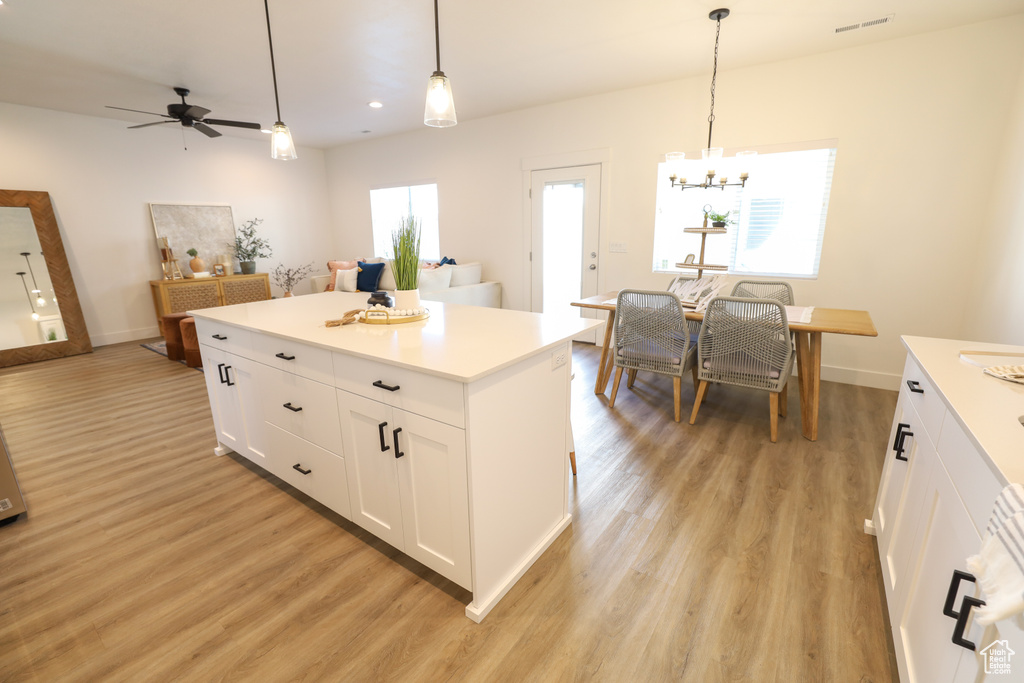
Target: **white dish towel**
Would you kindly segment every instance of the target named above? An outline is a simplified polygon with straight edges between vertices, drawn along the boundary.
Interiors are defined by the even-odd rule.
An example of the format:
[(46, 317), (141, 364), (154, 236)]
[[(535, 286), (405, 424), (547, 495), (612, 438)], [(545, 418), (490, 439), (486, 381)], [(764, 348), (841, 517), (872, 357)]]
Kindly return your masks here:
[(984, 625), (1024, 613), (1024, 486), (1014, 483), (1004, 488), (995, 501), (980, 553), (966, 559), (967, 566), (976, 578), (982, 590), (986, 604), (975, 611), (977, 623)]

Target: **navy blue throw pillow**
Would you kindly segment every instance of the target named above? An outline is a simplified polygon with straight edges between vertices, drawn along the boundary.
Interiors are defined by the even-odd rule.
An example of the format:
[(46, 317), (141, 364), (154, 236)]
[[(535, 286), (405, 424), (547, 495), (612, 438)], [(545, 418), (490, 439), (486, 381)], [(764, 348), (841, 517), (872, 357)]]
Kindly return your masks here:
[(356, 285), (357, 291), (364, 292), (371, 292), (376, 291), (380, 281), (385, 264), (383, 263), (369, 264), (371, 263), (358, 262), (359, 271), (357, 275), (357, 281)]
[(456, 261), (446, 256), (442, 258), (442, 259), (439, 263), (440, 266), (446, 265), (448, 264), (453, 265), (457, 265)]

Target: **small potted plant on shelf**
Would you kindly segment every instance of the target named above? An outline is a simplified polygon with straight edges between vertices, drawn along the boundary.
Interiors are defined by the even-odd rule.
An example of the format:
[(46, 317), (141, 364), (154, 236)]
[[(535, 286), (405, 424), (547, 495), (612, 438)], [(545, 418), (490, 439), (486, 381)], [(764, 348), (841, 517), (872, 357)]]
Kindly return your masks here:
[(289, 297), (293, 296), (292, 291), (296, 285), (306, 278), (311, 273), (314, 265), (311, 263), (295, 268), (285, 268), (283, 264), (279, 264), (272, 272), (272, 276), (276, 285), (284, 290), (284, 297)]
[(411, 215), (401, 219), (399, 226), (392, 234), (393, 259), (390, 263), (396, 281), (395, 308), (399, 310), (418, 310), (420, 306), (418, 286), (420, 243), (420, 227), (418, 219)]
[(192, 257), (188, 264), (194, 275), (201, 276), (200, 274), (206, 273), (206, 265), (204, 260), (198, 257), (198, 251), (194, 248), (189, 248), (186, 253)]
[(256, 232), (263, 219), (255, 218), (243, 223), (237, 230), (234, 244), (227, 245), (233, 250), (234, 256), (238, 259), (242, 274), (255, 274), (255, 258), (269, 258), (272, 254), (272, 250), (267, 240), (257, 236)]
[(727, 218), (732, 211), (728, 211), (723, 214), (717, 213), (713, 211), (709, 211), (706, 216), (712, 223), (712, 227), (723, 228), (731, 224), (735, 224), (734, 220)]

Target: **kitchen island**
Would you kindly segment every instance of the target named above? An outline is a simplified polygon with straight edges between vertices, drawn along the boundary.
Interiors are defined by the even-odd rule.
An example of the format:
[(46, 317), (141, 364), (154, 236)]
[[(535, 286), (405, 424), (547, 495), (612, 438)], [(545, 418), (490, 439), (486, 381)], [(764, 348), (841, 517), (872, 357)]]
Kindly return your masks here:
[(348, 310), (365, 307), (366, 294), (328, 293), (194, 311), (220, 455), (233, 450), (474, 594), (465, 614), (478, 623), (569, 524), (567, 447), (571, 338), (600, 324), (596, 321), (425, 301), (430, 314), (427, 320), (395, 325), (354, 324), (327, 328), (325, 321), (339, 319)]

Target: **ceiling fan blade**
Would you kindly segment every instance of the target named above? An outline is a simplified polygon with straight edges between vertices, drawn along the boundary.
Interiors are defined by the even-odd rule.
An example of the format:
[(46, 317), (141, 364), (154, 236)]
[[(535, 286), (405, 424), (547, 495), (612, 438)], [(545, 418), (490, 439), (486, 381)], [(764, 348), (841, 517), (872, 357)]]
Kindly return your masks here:
[(184, 112), (184, 116), (185, 116), (200, 120), (207, 114), (212, 110), (196, 105), (192, 105)]
[(194, 122), (193, 127), (209, 137), (218, 137), (222, 135), (221, 133), (213, 129), (201, 122)]
[(258, 123), (213, 119), (204, 119), (202, 123), (213, 125), (227, 126), (254, 129), (260, 129), (263, 127)]
[(147, 114), (155, 116), (160, 116), (166, 118), (175, 118), (164, 114), (149, 112), (119, 107), (107, 105), (106, 108), (108, 108), (126, 111)]
[(167, 121), (160, 121), (137, 125), (133, 126), (129, 126), (128, 129), (144, 128), (145, 127), (170, 123), (177, 123), (177, 120), (169, 120)]

